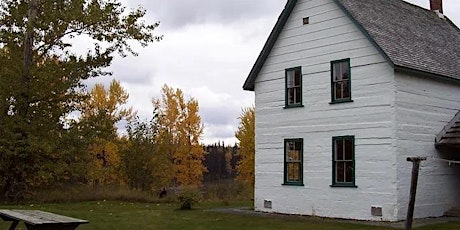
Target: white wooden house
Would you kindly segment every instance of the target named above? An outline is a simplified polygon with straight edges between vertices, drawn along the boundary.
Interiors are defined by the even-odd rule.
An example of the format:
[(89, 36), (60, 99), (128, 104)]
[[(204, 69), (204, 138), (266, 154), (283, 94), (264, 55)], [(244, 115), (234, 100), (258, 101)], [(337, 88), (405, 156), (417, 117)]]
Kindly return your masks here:
[(424, 156), (428, 159), (421, 164), (415, 211), (415, 218), (442, 216), (447, 210), (460, 203), (460, 165), (456, 164), (460, 158), (460, 112), (460, 30), (442, 12), (442, 0), (431, 0), (431, 11), (400, 0), (288, 0), (264, 47), (242, 88), (255, 92), (256, 122), (255, 199), (254, 204), (257, 211), (353, 219), (395, 221), (405, 219), (408, 205), (412, 164), (405, 159), (411, 156)]

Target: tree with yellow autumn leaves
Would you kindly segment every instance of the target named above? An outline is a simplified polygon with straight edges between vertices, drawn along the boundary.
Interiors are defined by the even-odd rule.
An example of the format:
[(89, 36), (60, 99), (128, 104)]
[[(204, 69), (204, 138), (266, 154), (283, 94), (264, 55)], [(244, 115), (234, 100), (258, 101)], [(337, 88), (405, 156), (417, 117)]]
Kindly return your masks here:
[(239, 142), (240, 150), (240, 161), (238, 162), (237, 169), (238, 174), (237, 176), (237, 180), (253, 185), (254, 183), (255, 152), (255, 115), (254, 106), (249, 108), (243, 109), (243, 112), (239, 118), (240, 122), (237, 130), (235, 135)]
[[(105, 185), (115, 183), (126, 184), (134, 189), (157, 191), (161, 188), (178, 186), (195, 188), (201, 185), (206, 168), (203, 163), (205, 153), (199, 141), (203, 132), (203, 125), (198, 112), (199, 108), (197, 100), (193, 98), (186, 100), (182, 90), (169, 87), (165, 85), (162, 89), (161, 99), (157, 98), (153, 99), (153, 118), (149, 121), (141, 121), (130, 108), (123, 108), (129, 96), (125, 89), (123, 89), (118, 81), (113, 81), (107, 90), (102, 84), (96, 84), (81, 107), (81, 119), (78, 123), (82, 130), (86, 130), (85, 138), (89, 140), (88, 147), (89, 161), (87, 171), (87, 180), (95, 185)], [(116, 123), (122, 120), (128, 121), (126, 137), (118, 137)]]
[(119, 141), (116, 124), (121, 120), (125, 120), (129, 121), (135, 114), (132, 109), (123, 107), (127, 102), (129, 95), (125, 89), (120, 85), (119, 81), (113, 80), (107, 89), (101, 84), (96, 84), (88, 95), (88, 99), (83, 102), (81, 108), (81, 115), (80, 126), (88, 131), (86, 137), (89, 141), (88, 151), (91, 160), (88, 165), (88, 180), (95, 185), (116, 183), (120, 181), (119, 170), (120, 164)]
[(193, 98), (186, 100), (181, 89), (175, 89), (168, 86), (164, 85), (162, 89), (162, 99), (153, 99), (154, 108), (159, 112), (158, 121), (158, 148), (160, 156), (156, 159), (159, 167), (161, 165), (163, 169), (161, 178), (164, 178), (161, 182), (163, 186), (174, 186), (197, 187), (201, 185), (206, 168), (203, 163), (205, 153), (199, 141), (203, 132), (203, 125), (200, 117), (198, 113), (199, 109), (198, 101)]

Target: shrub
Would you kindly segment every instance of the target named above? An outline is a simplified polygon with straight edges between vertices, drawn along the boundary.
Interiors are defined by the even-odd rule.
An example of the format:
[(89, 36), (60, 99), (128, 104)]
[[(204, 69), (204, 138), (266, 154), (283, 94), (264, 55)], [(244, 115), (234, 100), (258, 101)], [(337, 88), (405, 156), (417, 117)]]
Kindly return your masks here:
[(202, 197), (200, 192), (196, 189), (187, 189), (185, 190), (179, 194), (177, 198), (178, 198), (180, 206), (179, 209), (182, 210), (191, 210), (193, 205), (200, 201), (201, 201)]

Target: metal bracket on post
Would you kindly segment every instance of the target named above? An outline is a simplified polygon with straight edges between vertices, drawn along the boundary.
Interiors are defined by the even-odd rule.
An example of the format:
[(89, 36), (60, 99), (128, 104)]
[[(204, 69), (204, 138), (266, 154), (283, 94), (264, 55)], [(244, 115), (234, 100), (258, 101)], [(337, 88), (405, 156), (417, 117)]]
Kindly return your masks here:
[(408, 157), (407, 160), (413, 163), (410, 192), (410, 198), (407, 215), (406, 222), (406, 230), (411, 230), (412, 226), (414, 210), (416, 194), (418, 178), (420, 163), (420, 162), (425, 160), (428, 158), (424, 157)]

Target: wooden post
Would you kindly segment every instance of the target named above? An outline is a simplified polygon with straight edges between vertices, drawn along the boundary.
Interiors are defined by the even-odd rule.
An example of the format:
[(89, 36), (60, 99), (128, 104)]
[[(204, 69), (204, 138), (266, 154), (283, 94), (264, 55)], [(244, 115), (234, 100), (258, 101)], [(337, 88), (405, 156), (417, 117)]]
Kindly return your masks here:
[(426, 160), (426, 157), (408, 157), (407, 160), (413, 163), (410, 192), (410, 199), (407, 213), (406, 224), (406, 230), (411, 230), (412, 226), (414, 210), (416, 194), (418, 178), (420, 163), (421, 161)]

